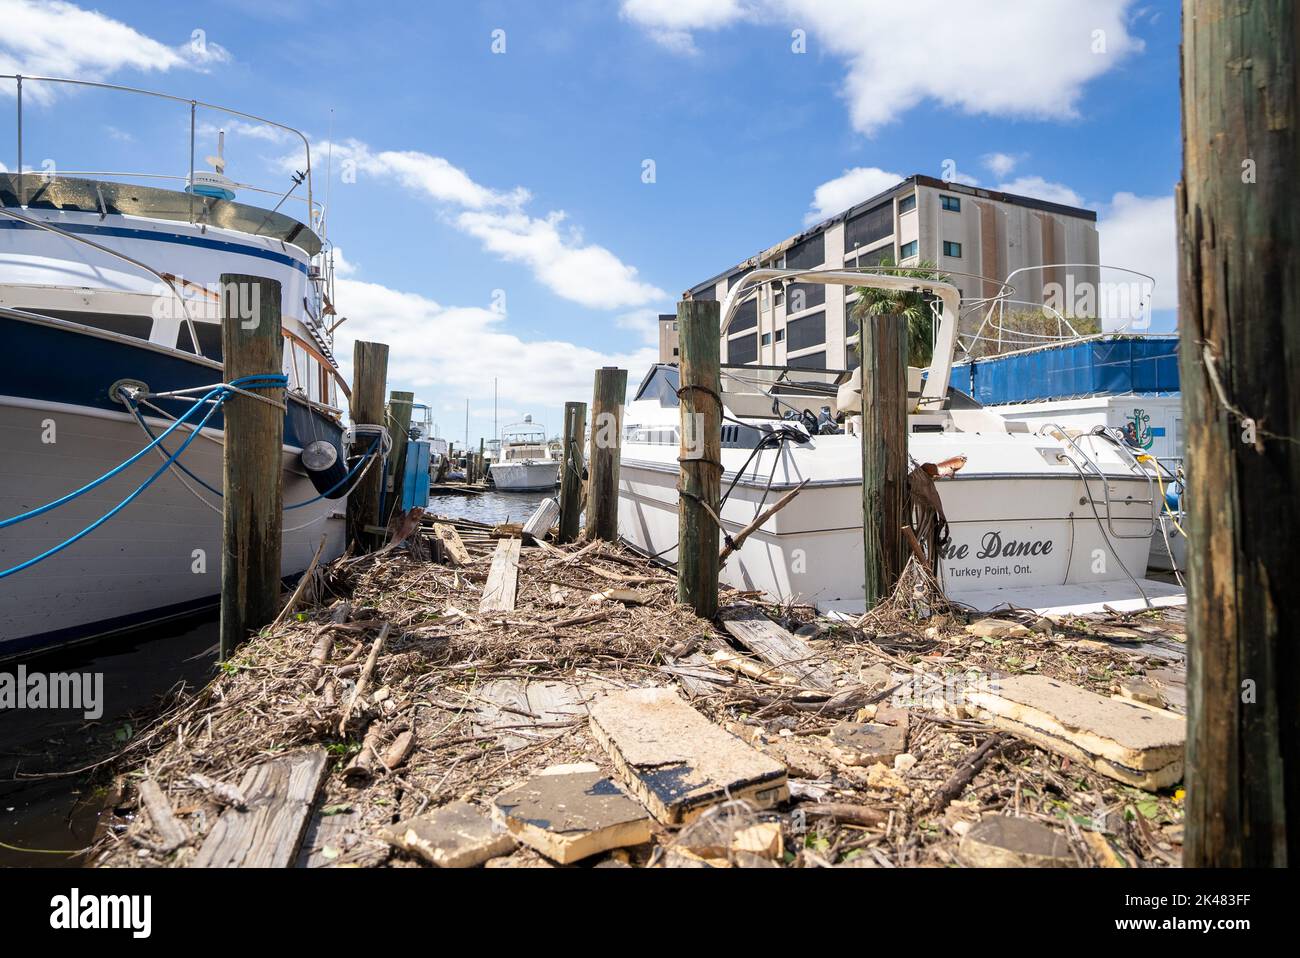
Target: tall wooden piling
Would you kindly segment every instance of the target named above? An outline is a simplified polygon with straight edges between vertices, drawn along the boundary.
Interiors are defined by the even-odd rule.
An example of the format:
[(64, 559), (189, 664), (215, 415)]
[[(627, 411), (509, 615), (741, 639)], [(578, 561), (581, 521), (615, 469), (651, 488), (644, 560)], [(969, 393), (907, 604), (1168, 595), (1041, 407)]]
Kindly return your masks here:
[[(384, 394), (385, 390), (389, 347), (383, 343), (356, 341), (354, 345), (351, 417), (354, 424), (385, 425)], [(349, 545), (357, 552), (367, 551), (376, 543), (377, 535), (366, 530), (379, 524), (381, 492), (384, 476), (382, 469), (373, 466), (358, 483), (349, 496), (347, 507), (347, 528)], [(365, 447), (369, 445), (369, 440), (360, 440)]]
[[(272, 621), (277, 615), (281, 581), (283, 494), (283, 410), (260, 400), (235, 394), (224, 403), (222, 590), (220, 606), (219, 653), (224, 662), (253, 632)], [(282, 373), (281, 284), (273, 279), (239, 274), (221, 274), (223, 371), (227, 383), (248, 376)], [(257, 395), (278, 403), (285, 402), (285, 389), (255, 389)]]
[(677, 312), (680, 341), (680, 403), (678, 579), (678, 598), (703, 618), (713, 618), (718, 607), (719, 546), (720, 532), (717, 520), (721, 490), (721, 459), (720, 305), (715, 301), (691, 301), (678, 302)]
[(612, 542), (618, 538), (618, 487), (621, 457), (621, 434), (628, 371), (612, 367), (604, 367), (595, 372), (591, 414), (592, 418), (588, 497), (586, 516), (586, 538), (597, 538)]
[(385, 514), (382, 519), (385, 525), (396, 512), (401, 511), (408, 437), (413, 410), (414, 393), (393, 390), (389, 395), (387, 423), (393, 438), (393, 447), (389, 461)]
[(868, 611), (891, 593), (908, 555), (903, 527), (906, 522), (908, 457), (907, 448), (907, 339), (902, 318), (876, 314), (862, 324), (862, 475), (865, 599)]
[(582, 503), (584, 457), (583, 444), (586, 427), (587, 404), (580, 402), (565, 403), (562, 464), (560, 483), (560, 511), (558, 543), (572, 543), (579, 535)]
[(1179, 355), (1186, 443), (1188, 530), (1188, 710), (1184, 865), (1196, 867), (1285, 867), (1300, 864), (1300, 592), (1295, 586), (1300, 513), (1293, 505), (1300, 485), (1300, 256), (1300, 206), (1293, 195), (1300, 173), (1296, 60), (1300, 26), (1292, 0), (1186, 0), (1183, 19), (1182, 70), (1184, 171), (1175, 203), (1181, 241)]

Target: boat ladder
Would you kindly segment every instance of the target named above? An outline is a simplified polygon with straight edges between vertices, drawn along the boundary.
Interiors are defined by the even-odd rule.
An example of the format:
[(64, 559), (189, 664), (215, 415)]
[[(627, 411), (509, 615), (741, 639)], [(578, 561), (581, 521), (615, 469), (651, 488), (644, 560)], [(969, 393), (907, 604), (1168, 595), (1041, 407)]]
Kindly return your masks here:
[[(1108, 478), (1095, 458), (1090, 454), (1061, 426), (1055, 423), (1046, 423), (1039, 431), (1040, 435), (1047, 431), (1055, 432), (1074, 451), (1087, 469), (1081, 467), (1080, 462), (1067, 455), (1061, 456), (1073, 464), (1083, 480), (1086, 493), (1094, 510), (1099, 506), (1104, 506), (1106, 523), (1110, 534), (1118, 539), (1137, 539), (1150, 538), (1154, 535), (1156, 527), (1156, 484), (1153, 476), (1121, 442), (1113, 443), (1121, 457), (1135, 474), (1141, 474), (1147, 484), (1147, 497), (1143, 499), (1126, 499), (1125, 504), (1132, 506), (1148, 506), (1148, 528), (1145, 532), (1127, 533), (1116, 530)], [(1101, 480), (1103, 496), (1099, 501), (1093, 494), (1088, 472)]]

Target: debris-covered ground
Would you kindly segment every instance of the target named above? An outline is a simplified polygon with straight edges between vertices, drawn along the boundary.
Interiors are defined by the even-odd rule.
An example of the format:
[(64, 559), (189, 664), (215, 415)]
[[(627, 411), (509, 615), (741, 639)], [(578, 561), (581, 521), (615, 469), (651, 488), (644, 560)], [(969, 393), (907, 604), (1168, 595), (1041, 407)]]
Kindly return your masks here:
[[(307, 756), (288, 776), (288, 792), (303, 788), (299, 820), (286, 809), (272, 851), (309, 867), (485, 864), (489, 867), (630, 866), (894, 867), (1002, 864), (1157, 867), (1180, 863), (1183, 812), (1178, 781), (1137, 787), (1116, 778), (1180, 775), (1151, 748), (1082, 738), (1073, 718), (1052, 733), (1022, 701), (1001, 714), (996, 682), (1022, 676), (1037, 690), (1084, 689), (1164, 728), (1182, 709), (1181, 610), (1060, 620), (1015, 612), (973, 623), (944, 604), (913, 566), (893, 601), (860, 622), (818, 619), (810, 608), (760, 606), (752, 596), (724, 590), (720, 622), (705, 622), (675, 602), (676, 582), (662, 569), (608, 543), (522, 548), (512, 611), (478, 611), (501, 582), (491, 571), (498, 537), (464, 523), (459, 565), (425, 530), (407, 547), (336, 561), (316, 575), (318, 602), (245, 645), (206, 688), (174, 702), (124, 750), (116, 765), (119, 786), (90, 862), (104, 867), (218, 864), (242, 818), (264, 803), (275, 762)], [(727, 734), (724, 742), (691, 723), (697, 717)], [(655, 737), (656, 721), (681, 733)], [(978, 697), (992, 680), (994, 699)]]

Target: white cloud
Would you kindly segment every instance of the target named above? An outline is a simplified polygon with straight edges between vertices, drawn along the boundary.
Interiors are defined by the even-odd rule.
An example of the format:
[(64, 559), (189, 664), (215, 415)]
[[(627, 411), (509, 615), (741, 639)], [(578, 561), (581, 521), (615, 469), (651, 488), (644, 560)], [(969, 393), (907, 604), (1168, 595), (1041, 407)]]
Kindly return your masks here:
[(679, 50), (693, 50), (692, 30), (717, 29), (743, 19), (808, 30), (811, 52), (826, 51), (847, 61), (848, 73), (842, 89), (855, 129), (869, 134), (927, 99), (968, 113), (1043, 119), (1073, 119), (1085, 85), (1108, 71), (1126, 57), (1143, 49), (1142, 41), (1129, 33), (1124, 14), (1134, 0), (1002, 0), (996, 3), (973, 3), (966, 0), (916, 0), (903, 4), (887, 0), (623, 0), (622, 14), (665, 44)]
[[(415, 151), (374, 151), (357, 139), (333, 144), (333, 167), (346, 181), (350, 175), (387, 179), (438, 204), (457, 228), (479, 240), (485, 249), (505, 260), (526, 265), (538, 281), (563, 298), (594, 308), (613, 309), (642, 306), (668, 297), (663, 290), (638, 278), (638, 270), (601, 245), (586, 242), (578, 229), (566, 226), (567, 213), (554, 210), (539, 218), (524, 210), (532, 195), (523, 187), (504, 192), (478, 184), (467, 172), (441, 157)], [(301, 152), (282, 157), (280, 165), (287, 170), (304, 168)], [(313, 144), (316, 169), (321, 170), (329, 143)]]
[(1174, 197), (1140, 197), (1128, 192), (1119, 192), (1100, 211), (1098, 227), (1101, 263), (1108, 266), (1125, 267), (1149, 274), (1155, 278), (1153, 310), (1177, 309), (1177, 237)]
[[(215, 43), (197, 46), (190, 40), (173, 48), (97, 11), (83, 9), (62, 0), (0, 0), (0, 23), (5, 24), (0, 36), (0, 73), (61, 76), (90, 80), (105, 80), (120, 71), (163, 72), (188, 66), (200, 66), (229, 60), (229, 52)], [(43, 103), (51, 101), (60, 87), (53, 84), (34, 82), (24, 85), (24, 97)], [(14, 96), (15, 84), (6, 81), (0, 88), (6, 96)]]
[(739, 0), (623, 0), (620, 15), (644, 28), (653, 40), (676, 52), (686, 54), (696, 52), (691, 31), (725, 27), (745, 16), (747, 11)]
[(906, 177), (875, 167), (858, 167), (846, 171), (840, 176), (822, 184), (815, 189), (809, 210), (805, 216), (805, 225), (810, 225), (839, 213), (898, 184)]
[(351, 278), (340, 278), (336, 283), (337, 310), (350, 320), (339, 328), (335, 349), (344, 377), (350, 381), (353, 344), (357, 339), (383, 342), (390, 345), (388, 387), (414, 390), (419, 401), (442, 400), (456, 424), (443, 430), (459, 443), (463, 428), (464, 400), (470, 399), (473, 412), (471, 438), (490, 433), (494, 378), (498, 381), (500, 407), (504, 417), (529, 412), (555, 430), (564, 401), (589, 400), (593, 370), (603, 366), (617, 366), (629, 370), (629, 379), (635, 382), (657, 357), (657, 350), (646, 347), (615, 355), (561, 340), (526, 341), (502, 328), (506, 317), (487, 307), (448, 307), (426, 297)]
[(987, 169), (1000, 178), (1006, 178), (1015, 168), (1019, 162), (1019, 157), (1001, 152), (994, 152), (983, 156), (982, 161)]
[(659, 312), (654, 309), (642, 309), (619, 315), (615, 320), (615, 324), (618, 328), (630, 330), (637, 333), (645, 345), (657, 348), (659, 341)]
[(1002, 192), (1031, 197), (1049, 202), (1078, 207), (1084, 207), (1084, 200), (1079, 194), (1067, 186), (1056, 182), (1051, 182), (1040, 176), (1021, 176), (1014, 180), (998, 185), (995, 189)]

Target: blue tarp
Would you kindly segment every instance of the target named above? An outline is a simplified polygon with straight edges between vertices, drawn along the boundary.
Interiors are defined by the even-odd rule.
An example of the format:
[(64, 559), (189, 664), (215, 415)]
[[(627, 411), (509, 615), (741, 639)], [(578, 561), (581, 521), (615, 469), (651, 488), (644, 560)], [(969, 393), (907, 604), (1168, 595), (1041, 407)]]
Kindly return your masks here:
[(1094, 396), (1133, 394), (1168, 395), (1180, 392), (1176, 336), (1122, 336), (1116, 335), (954, 364), (951, 385), (986, 406)]

